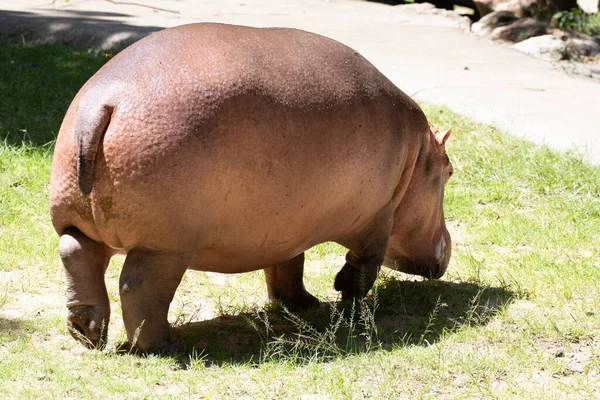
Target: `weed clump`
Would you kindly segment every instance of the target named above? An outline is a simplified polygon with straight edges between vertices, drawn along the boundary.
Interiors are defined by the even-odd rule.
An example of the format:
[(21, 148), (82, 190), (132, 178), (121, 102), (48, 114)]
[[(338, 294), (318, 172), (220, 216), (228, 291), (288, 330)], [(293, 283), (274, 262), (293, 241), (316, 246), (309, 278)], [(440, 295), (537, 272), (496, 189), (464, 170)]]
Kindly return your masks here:
[[(262, 344), (259, 362), (286, 362), (294, 365), (312, 362), (326, 362), (353, 354), (366, 353), (382, 348), (382, 343), (378, 338), (378, 331), (374, 316), (378, 307), (378, 298), (376, 290), (371, 298), (338, 303), (331, 302), (327, 322), (319, 321), (314, 322), (298, 314), (293, 313), (284, 306), (280, 306), (280, 313), (274, 313), (270, 310), (256, 310), (252, 318), (247, 318), (250, 324), (258, 334)], [(282, 324), (278, 323), (281, 317), (285, 322), (285, 328), (282, 333)]]

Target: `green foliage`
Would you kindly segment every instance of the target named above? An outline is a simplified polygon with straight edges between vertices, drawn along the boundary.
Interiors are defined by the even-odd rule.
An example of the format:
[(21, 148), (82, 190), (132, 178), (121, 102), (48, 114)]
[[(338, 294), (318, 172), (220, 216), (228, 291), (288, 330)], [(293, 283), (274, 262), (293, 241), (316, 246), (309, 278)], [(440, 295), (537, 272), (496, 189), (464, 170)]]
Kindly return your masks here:
[(574, 8), (568, 11), (560, 11), (554, 14), (552, 18), (558, 28), (564, 31), (577, 31), (592, 35), (600, 34), (600, 13), (592, 14), (588, 14), (579, 8)]

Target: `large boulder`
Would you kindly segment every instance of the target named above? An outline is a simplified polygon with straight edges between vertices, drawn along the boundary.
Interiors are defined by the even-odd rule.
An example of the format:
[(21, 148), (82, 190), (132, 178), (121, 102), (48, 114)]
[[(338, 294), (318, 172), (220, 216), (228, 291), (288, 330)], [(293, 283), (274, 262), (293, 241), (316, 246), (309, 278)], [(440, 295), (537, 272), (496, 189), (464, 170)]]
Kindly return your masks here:
[(566, 52), (569, 58), (575, 60), (583, 60), (594, 57), (598, 54), (600, 54), (600, 37), (590, 37), (586, 35), (580, 35), (580, 37), (572, 37), (566, 40)]
[(544, 23), (532, 18), (523, 18), (525, 19), (520, 19), (508, 25), (496, 28), (492, 31), (491, 38), (495, 40), (503, 40), (513, 42), (519, 42), (532, 37), (543, 35), (547, 33), (547, 24)]
[(552, 34), (547, 35), (544, 35), (530, 38), (515, 44), (512, 47), (524, 53), (529, 54), (544, 59), (552, 61), (560, 61), (566, 57), (566, 43)]
[(529, 8), (532, 4), (529, 4), (538, 0), (475, 0), (474, 2), (477, 10), (481, 16), (484, 16), (491, 13), (495, 11), (507, 11), (512, 13), (519, 18), (525, 17), (524, 8)]
[(499, 27), (510, 25), (518, 19), (512, 12), (506, 11), (496, 11), (486, 15), (477, 22), (471, 25), (471, 31), (479, 36), (486, 36), (491, 35), (493, 30)]
[(580, 8), (585, 12), (589, 14), (594, 14), (599, 12), (600, 1), (598, 0), (578, 0), (577, 2)]

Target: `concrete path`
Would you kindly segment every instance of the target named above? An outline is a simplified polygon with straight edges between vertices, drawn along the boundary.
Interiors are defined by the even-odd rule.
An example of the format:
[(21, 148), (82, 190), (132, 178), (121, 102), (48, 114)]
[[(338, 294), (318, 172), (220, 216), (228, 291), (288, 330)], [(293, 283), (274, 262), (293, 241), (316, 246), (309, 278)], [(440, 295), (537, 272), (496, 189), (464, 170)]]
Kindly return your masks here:
[(157, 29), (198, 21), (211, 21), (260, 26), (285, 26), (299, 28), (327, 35), (356, 49), (372, 62), (406, 93), (421, 101), (445, 105), (454, 111), (468, 115), (479, 121), (493, 124), (512, 134), (562, 150), (574, 148), (586, 155), (590, 161), (600, 165), (600, 83), (571, 77), (557, 71), (547, 62), (530, 57), (505, 46), (494, 44), (464, 33), (464, 19), (436, 10), (437, 16), (426, 10), (426, 5), (393, 7), (364, 1), (344, 0), (136, 0), (149, 7), (127, 4), (117, 4), (104, 0), (55, 0), (54, 4), (47, 0), (3, 0), (0, 4), (0, 35), (21, 36), (26, 40), (60, 40), (109, 48), (120, 42), (127, 44)]

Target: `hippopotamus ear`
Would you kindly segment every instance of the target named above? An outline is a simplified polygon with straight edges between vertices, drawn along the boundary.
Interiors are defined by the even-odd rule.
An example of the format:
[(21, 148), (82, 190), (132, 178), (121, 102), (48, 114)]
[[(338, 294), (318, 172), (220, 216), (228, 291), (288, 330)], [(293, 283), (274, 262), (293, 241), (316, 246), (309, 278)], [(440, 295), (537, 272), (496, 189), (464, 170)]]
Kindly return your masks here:
[(445, 132), (436, 131), (435, 136), (436, 140), (441, 147), (444, 148), (446, 142), (449, 137), (452, 130), (453, 129), (449, 129)]

